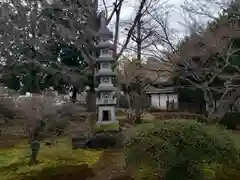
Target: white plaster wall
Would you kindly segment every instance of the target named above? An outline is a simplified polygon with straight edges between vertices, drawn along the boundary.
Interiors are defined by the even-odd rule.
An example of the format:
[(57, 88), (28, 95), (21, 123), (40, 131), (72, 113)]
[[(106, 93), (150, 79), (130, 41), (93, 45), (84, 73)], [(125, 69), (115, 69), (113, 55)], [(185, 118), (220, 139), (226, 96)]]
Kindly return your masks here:
[(175, 100), (174, 101), (174, 102), (178, 102), (178, 98), (177, 94), (169, 94), (169, 101)]
[[(175, 103), (178, 103), (178, 95), (176, 94), (152, 94), (151, 97), (151, 106), (155, 108), (160, 108), (158, 109), (166, 110), (167, 108), (167, 100), (172, 101), (173, 99)], [(160, 102), (159, 100), (160, 98)]]
[(157, 94), (151, 94), (151, 106), (155, 108), (160, 108), (159, 105), (159, 95)]
[(168, 99), (168, 95), (166, 94), (159, 94), (160, 98), (160, 109), (165, 110), (167, 109), (167, 103), (166, 103)]
[(176, 94), (169, 94), (169, 101), (173, 101), (173, 99), (175, 104), (176, 102), (178, 108), (178, 95)]

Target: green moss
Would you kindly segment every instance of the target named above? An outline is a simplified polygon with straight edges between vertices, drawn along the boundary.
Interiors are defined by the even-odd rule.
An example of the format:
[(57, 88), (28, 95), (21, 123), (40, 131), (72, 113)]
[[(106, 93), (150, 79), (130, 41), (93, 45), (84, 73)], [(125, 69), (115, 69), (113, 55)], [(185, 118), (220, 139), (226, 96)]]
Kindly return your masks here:
[(30, 154), (29, 150), (29, 146), (26, 144), (20, 145), (13, 148), (4, 149), (0, 149), (0, 176), (2, 180), (16, 180), (22, 175), (27, 175), (34, 174), (49, 168), (66, 165), (77, 165), (86, 164), (91, 166), (98, 161), (100, 154), (101, 156), (101, 151), (91, 150), (83, 150), (81, 149), (73, 150), (71, 146), (71, 141), (67, 138), (58, 140), (56, 144), (50, 147), (46, 146), (42, 144), (40, 150), (38, 157), (39, 163), (30, 167), (28, 164)]
[(236, 165), (223, 165), (223, 166), (218, 168), (215, 173), (216, 176), (215, 177), (216, 180), (239, 180), (240, 176), (240, 171), (239, 164), (234, 164)]
[(119, 131), (120, 127), (118, 123), (113, 123), (109, 124), (104, 124), (98, 125), (100, 124), (95, 124), (94, 128), (93, 126), (93, 131), (96, 132), (104, 132), (115, 131)]
[(220, 165), (215, 164), (213, 163), (211, 164), (203, 163), (203, 167), (201, 169), (202, 173), (203, 171), (204, 176), (208, 178), (209, 179), (214, 179), (215, 177), (215, 173), (217, 169), (218, 169)]
[(85, 164), (81, 164), (83, 165), (64, 165), (55, 167), (47, 168), (49, 169), (44, 169), (40, 172), (36, 172), (36, 173), (31, 175), (25, 176), (19, 180), (51, 180), (55, 179), (60, 180), (64, 180), (68, 179), (73, 180), (86, 180), (90, 178), (95, 176), (95, 175), (92, 168)]
[(155, 175), (157, 174), (152, 173), (155, 171), (149, 166), (139, 166), (138, 168), (134, 170), (133, 168), (132, 173), (132, 175), (134, 180), (141, 180), (145, 179), (150, 180), (156, 180), (159, 178)]

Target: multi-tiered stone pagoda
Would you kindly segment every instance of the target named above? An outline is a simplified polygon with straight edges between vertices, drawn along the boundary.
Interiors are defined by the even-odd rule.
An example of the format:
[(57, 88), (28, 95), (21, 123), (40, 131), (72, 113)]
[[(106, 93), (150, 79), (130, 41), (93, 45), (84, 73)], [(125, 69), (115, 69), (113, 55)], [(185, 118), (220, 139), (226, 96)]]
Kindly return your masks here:
[[(118, 121), (116, 119), (115, 113), (116, 109), (116, 105), (117, 101), (115, 95), (114, 97), (115, 91), (114, 83), (113, 81), (116, 75), (113, 66), (115, 62), (113, 55), (113, 51), (114, 49), (112, 41), (113, 37), (113, 33), (107, 28), (106, 18), (103, 10), (99, 15), (101, 21), (100, 24), (100, 28), (98, 33), (100, 38), (96, 47), (100, 51), (100, 55), (96, 61), (96, 70), (95, 74), (97, 82), (97, 88), (95, 89), (97, 93), (96, 106), (97, 104), (97, 116), (96, 125), (91, 133), (87, 133), (83, 132), (77, 133), (73, 136), (72, 141), (73, 148), (98, 147), (99, 149), (99, 146), (104, 147), (107, 145), (107, 148), (110, 144), (105, 143), (106, 136), (105, 132), (107, 131), (107, 135), (108, 137), (111, 130), (112, 137), (116, 133), (116, 137), (118, 137), (118, 133), (120, 129)], [(111, 146), (115, 146), (115, 143), (112, 143)]]
[(114, 96), (115, 88), (113, 84), (113, 79), (115, 78), (116, 74), (113, 68), (113, 64), (115, 63), (115, 59), (113, 57), (113, 45), (112, 41), (113, 37), (113, 33), (109, 30), (106, 23), (106, 19), (104, 13), (103, 13), (101, 17), (101, 26), (98, 33), (100, 37), (100, 40), (96, 47), (100, 51), (100, 55), (96, 63), (96, 72), (95, 76), (98, 83), (98, 87), (96, 88), (97, 96), (96, 102), (97, 106), (97, 113), (98, 115), (97, 124), (105, 124), (118, 123), (116, 120), (115, 112), (116, 106), (116, 97)]

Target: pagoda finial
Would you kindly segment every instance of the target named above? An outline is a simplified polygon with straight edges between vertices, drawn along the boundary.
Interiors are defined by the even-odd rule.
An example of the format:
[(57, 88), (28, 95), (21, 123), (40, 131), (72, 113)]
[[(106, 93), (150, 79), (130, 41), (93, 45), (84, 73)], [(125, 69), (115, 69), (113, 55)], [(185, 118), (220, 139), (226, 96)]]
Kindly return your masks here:
[(113, 33), (108, 29), (107, 24), (107, 20), (106, 16), (105, 11), (101, 11), (99, 14), (100, 26), (98, 33), (98, 34), (101, 38), (102, 40), (106, 40), (106, 41), (113, 38)]
[(100, 17), (100, 28), (106, 27), (107, 25), (106, 15), (104, 10), (102, 11), (101, 11), (99, 15)]

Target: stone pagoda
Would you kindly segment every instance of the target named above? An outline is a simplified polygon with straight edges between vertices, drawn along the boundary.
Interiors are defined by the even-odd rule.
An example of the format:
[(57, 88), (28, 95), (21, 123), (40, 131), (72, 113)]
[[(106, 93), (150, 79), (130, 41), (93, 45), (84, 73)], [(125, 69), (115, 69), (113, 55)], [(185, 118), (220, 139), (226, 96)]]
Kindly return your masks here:
[(97, 95), (96, 103), (97, 107), (97, 124), (99, 125), (106, 124), (117, 123), (115, 114), (117, 101), (115, 95), (115, 88), (113, 84), (113, 81), (116, 75), (116, 74), (113, 68), (113, 63), (114, 65), (115, 61), (113, 57), (113, 50), (114, 50), (112, 41), (113, 37), (113, 33), (108, 29), (106, 22), (105, 14), (102, 11), (101, 18), (101, 25), (98, 34), (100, 38), (99, 42), (96, 46), (100, 53), (100, 55), (96, 61), (96, 73), (95, 75), (98, 86), (96, 89)]

